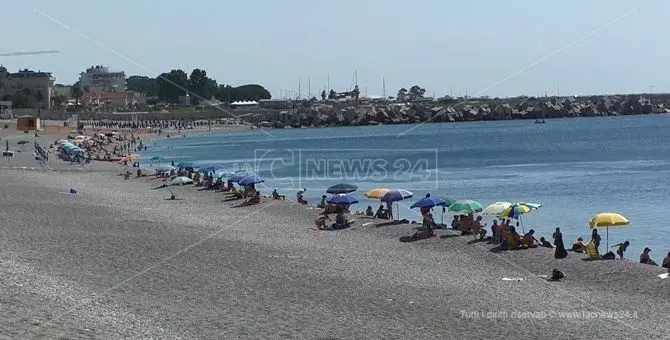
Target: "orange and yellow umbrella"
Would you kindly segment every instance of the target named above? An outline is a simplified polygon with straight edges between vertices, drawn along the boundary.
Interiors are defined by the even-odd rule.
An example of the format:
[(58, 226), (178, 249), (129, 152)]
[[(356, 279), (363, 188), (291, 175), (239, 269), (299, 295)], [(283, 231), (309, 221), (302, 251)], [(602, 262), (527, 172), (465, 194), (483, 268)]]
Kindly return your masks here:
[(366, 196), (366, 197), (376, 199), (380, 199), (391, 189), (383, 188), (375, 188), (370, 190), (363, 194)]

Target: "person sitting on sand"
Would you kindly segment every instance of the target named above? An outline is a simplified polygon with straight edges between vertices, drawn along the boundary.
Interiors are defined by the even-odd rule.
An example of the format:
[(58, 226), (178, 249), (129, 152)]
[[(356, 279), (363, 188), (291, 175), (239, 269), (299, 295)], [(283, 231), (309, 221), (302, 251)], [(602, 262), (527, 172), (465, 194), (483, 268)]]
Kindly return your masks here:
[(373, 208), (369, 205), (365, 211), (365, 216), (370, 217), (374, 217), (374, 213)]
[(651, 259), (651, 258), (649, 254), (651, 251), (651, 249), (647, 247), (645, 247), (641, 255), (640, 256), (640, 263), (645, 264), (657, 266), (657, 263)]
[(326, 221), (329, 220), (330, 220), (328, 215), (326, 214), (320, 214), (315, 221), (316, 228), (319, 230), (322, 230), (327, 228)]
[(583, 253), (585, 250), (585, 246), (586, 246), (583, 241), (583, 239), (580, 235), (580, 237), (578, 237), (576, 241), (573, 245), (571, 249), (573, 251), (579, 253)]
[(474, 221), (471, 221), (468, 227), (469, 232), (474, 235), (479, 237), (480, 240), (483, 240), (487, 232), (485, 228), (486, 224), (482, 224), (482, 216), (478, 216)]
[(387, 216), (384, 208), (383, 205), (380, 205), (376, 212), (374, 216), (376, 218), (382, 219), (386, 219), (386, 215)]
[(458, 215), (454, 215), (452, 221), (450, 225), (451, 225), (452, 229), (453, 229), (457, 230), (458, 228), (459, 220), (459, 216)]
[(319, 208), (326, 208), (327, 204), (327, 196), (323, 194), (320, 203), (316, 206)]
[(553, 249), (554, 248), (552, 244), (543, 237), (541, 237), (539, 241), (541, 247), (549, 248)]
[(670, 273), (670, 252), (668, 252), (668, 253), (665, 257), (662, 262), (662, 267), (667, 268), (669, 271)]
[(252, 205), (260, 203), (261, 199), (260, 198), (260, 192), (258, 191), (256, 191), (254, 195), (249, 198), (245, 203), (248, 205)]
[(303, 193), (305, 193), (301, 190), (302, 191), (298, 191), (296, 195), (298, 203), (305, 205), (309, 203), (304, 199)]
[(525, 246), (529, 248), (534, 248), (538, 247), (539, 242), (534, 236), (535, 231), (532, 228), (531, 230), (523, 236), (522, 241), (524, 245)]
[(500, 227), (497, 219), (494, 219), (491, 227), (492, 237), (492, 241), (495, 242), (498, 240), (498, 236), (500, 232)]
[(522, 240), (519, 234), (518, 234), (513, 226), (511, 226), (509, 232), (506, 234), (502, 244), (502, 249), (507, 250), (516, 250), (520, 248), (521, 242)]
[(616, 254), (619, 255), (619, 259), (622, 260), (624, 260), (624, 253), (627, 249), (630, 243), (627, 239), (625, 242), (617, 244), (611, 247), (613, 248), (617, 247)]
[(348, 223), (348, 222), (345, 218), (343, 213), (342, 212), (338, 212), (336, 216), (335, 222), (332, 226), (332, 228), (336, 230), (341, 229), (343, 229), (349, 226)]
[(285, 195), (283, 195), (279, 194), (276, 188), (275, 188), (272, 193), (272, 197), (277, 200), (285, 200)]

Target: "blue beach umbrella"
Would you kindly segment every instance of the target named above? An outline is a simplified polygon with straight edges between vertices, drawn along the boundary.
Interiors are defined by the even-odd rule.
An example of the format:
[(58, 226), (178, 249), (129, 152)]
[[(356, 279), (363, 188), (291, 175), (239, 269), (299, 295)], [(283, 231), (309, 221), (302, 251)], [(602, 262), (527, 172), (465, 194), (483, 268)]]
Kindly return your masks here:
[(336, 194), (327, 200), (327, 203), (332, 204), (345, 205), (349, 205), (359, 203), (359, 202), (354, 196), (347, 194)]
[(252, 176), (256, 175), (255, 174), (247, 172), (240, 172), (233, 174), (229, 179), (231, 182), (236, 183), (237, 183), (246, 177)]
[(259, 184), (264, 182), (264, 180), (259, 177), (255, 175), (251, 175), (242, 179), (238, 182), (239, 184), (244, 186), (251, 185)]
[(411, 205), (410, 208), (432, 208), (436, 206), (444, 206), (448, 205), (447, 202), (438, 197), (426, 197)]
[(353, 192), (357, 190), (359, 188), (355, 185), (349, 184), (337, 184), (327, 188), (326, 192), (332, 194), (344, 194)]
[(403, 189), (392, 189), (382, 196), (381, 201), (383, 202), (390, 203), (395, 202), (409, 198), (413, 197), (413, 193), (407, 190)]
[(207, 165), (201, 165), (199, 168), (198, 172), (203, 173), (217, 172), (218, 171), (223, 170), (226, 168), (222, 165), (216, 164), (209, 164)]
[[(407, 190), (403, 189), (392, 189), (385, 193), (381, 198), (381, 201), (389, 204), (409, 198), (413, 197), (413, 193)], [(398, 218), (399, 220), (399, 208), (397, 207), (396, 209)]]

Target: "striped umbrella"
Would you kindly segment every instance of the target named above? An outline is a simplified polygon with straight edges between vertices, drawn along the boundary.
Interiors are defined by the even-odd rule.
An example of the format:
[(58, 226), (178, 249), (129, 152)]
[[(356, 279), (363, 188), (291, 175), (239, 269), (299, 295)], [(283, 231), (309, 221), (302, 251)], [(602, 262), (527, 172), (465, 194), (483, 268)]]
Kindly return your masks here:
[(472, 212), (474, 213), (481, 212), (483, 209), (480, 203), (476, 201), (472, 200), (460, 200), (455, 202), (449, 206), (449, 211), (453, 212), (468, 213)]

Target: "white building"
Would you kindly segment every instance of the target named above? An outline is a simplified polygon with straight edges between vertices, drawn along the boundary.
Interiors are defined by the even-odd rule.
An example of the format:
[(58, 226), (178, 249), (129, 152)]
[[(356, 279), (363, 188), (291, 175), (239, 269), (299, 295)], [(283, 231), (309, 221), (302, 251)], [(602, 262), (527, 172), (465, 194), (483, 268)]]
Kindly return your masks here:
[(99, 93), (102, 92), (126, 92), (126, 79), (124, 71), (118, 72), (111, 72), (109, 68), (101, 65), (96, 66), (92, 66), (84, 72), (80, 73), (80, 86), (83, 92)]
[(32, 105), (37, 108), (50, 109), (54, 89), (55, 77), (49, 72), (34, 71), (26, 69), (13, 73), (9, 73), (5, 67), (0, 66), (0, 100), (11, 101), (16, 100), (19, 96), (28, 101)]

